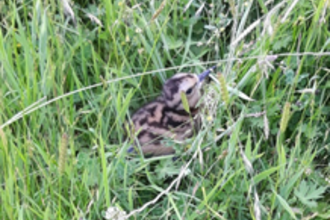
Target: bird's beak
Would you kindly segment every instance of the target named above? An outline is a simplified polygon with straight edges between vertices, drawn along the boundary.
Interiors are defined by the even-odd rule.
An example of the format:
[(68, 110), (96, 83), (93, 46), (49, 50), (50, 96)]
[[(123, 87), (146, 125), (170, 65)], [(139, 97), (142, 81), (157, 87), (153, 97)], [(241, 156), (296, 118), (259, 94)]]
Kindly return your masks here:
[(211, 72), (215, 71), (213, 70), (216, 69), (217, 66), (216, 65), (210, 68), (198, 75), (199, 81), (202, 82), (206, 76), (207, 77)]

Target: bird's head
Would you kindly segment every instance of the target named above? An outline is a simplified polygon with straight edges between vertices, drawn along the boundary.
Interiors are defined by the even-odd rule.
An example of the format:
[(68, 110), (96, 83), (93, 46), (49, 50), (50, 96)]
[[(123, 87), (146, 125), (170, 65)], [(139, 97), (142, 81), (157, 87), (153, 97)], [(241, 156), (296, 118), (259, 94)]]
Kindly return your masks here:
[(204, 78), (210, 74), (217, 66), (211, 68), (198, 75), (187, 73), (178, 73), (173, 76), (166, 81), (163, 87), (162, 93), (165, 100), (166, 106), (175, 110), (184, 110), (182, 102), (182, 97), (181, 93), (185, 93), (190, 109), (195, 108), (197, 104), (201, 97), (201, 89)]

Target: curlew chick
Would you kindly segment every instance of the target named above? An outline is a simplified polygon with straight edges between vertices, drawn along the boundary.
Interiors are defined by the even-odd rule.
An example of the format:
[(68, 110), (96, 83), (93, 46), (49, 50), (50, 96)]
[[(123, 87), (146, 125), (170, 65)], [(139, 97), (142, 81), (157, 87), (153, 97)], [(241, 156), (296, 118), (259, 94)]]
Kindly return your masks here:
[[(129, 148), (128, 153), (134, 152), (137, 148), (137, 146), (141, 146), (141, 150), (144, 155), (149, 157), (152, 156), (169, 155), (175, 152), (173, 148), (164, 146), (161, 142), (163, 138), (171, 138), (175, 140), (181, 141), (192, 136), (195, 131), (198, 131), (199, 127), (199, 121), (197, 104), (201, 97), (201, 88), (204, 78), (217, 67), (215, 66), (198, 75), (186, 73), (179, 73), (173, 76), (165, 82), (160, 96), (153, 101), (147, 104), (134, 113), (132, 117), (132, 133), (136, 134), (134, 147)], [(189, 112), (186, 111), (182, 102), (181, 93), (185, 93), (190, 110)]]

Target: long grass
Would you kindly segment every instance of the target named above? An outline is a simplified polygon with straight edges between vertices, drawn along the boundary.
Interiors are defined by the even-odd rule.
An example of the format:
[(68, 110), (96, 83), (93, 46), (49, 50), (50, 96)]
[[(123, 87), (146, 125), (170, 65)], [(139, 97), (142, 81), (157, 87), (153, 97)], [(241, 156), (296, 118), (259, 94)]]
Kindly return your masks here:
[[(330, 43), (329, 16), (330, 2), (322, 0), (229, 1), (193, 1), (189, 0), (139, 1), (80, 1), (30, 0), (0, 2), (0, 219), (239, 219), (307, 219), (329, 219), (330, 189)], [(126, 153), (131, 141), (125, 137), (124, 123), (135, 110), (158, 95), (165, 80), (177, 72), (200, 72), (214, 64), (218, 65), (217, 73), (211, 75), (209, 83), (204, 86), (204, 108), (202, 112), (203, 126), (200, 132), (183, 143), (167, 142), (177, 149), (177, 160), (173, 161), (171, 156), (146, 159), (139, 155), (130, 156)]]

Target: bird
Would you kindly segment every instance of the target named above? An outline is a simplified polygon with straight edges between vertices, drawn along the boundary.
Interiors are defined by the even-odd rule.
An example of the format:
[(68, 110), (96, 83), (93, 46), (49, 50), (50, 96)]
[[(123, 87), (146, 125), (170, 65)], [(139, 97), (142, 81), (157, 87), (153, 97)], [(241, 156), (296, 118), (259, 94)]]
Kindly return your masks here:
[[(205, 71), (198, 75), (189, 73), (177, 73), (167, 80), (164, 83), (161, 94), (154, 100), (148, 103), (136, 111), (131, 118), (130, 129), (130, 133), (133, 134), (135, 140), (133, 145), (128, 148), (127, 152), (131, 153), (139, 151), (139, 147), (145, 157), (149, 157), (171, 155), (175, 153), (174, 148), (166, 146), (161, 142), (165, 138), (170, 138), (178, 141), (182, 141), (193, 136), (194, 132), (198, 132), (200, 125), (200, 117), (198, 117), (199, 109), (197, 105), (202, 96), (201, 90), (204, 79), (217, 67), (213, 66)], [(182, 99), (182, 93), (186, 95), (187, 104), (184, 106)], [(188, 103), (189, 109), (186, 108)]]

